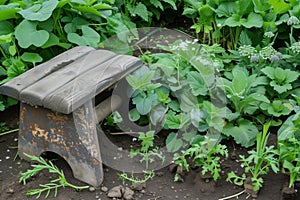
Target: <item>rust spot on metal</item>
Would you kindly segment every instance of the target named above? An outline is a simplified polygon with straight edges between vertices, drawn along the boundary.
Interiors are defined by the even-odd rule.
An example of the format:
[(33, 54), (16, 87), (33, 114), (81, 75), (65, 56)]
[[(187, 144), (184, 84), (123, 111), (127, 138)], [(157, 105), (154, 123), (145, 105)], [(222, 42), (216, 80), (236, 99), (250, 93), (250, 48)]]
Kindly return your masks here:
[(63, 115), (52, 113), (47, 113), (47, 117), (51, 120), (58, 122), (56, 123), (60, 123), (64, 124), (68, 119), (68, 116), (67, 115)]
[(21, 121), (24, 119), (26, 111), (26, 107), (23, 107), (21, 102), (20, 118)]
[(34, 137), (38, 137), (43, 138), (46, 140), (48, 140), (48, 134), (50, 133), (45, 130), (40, 128), (39, 128), (38, 124), (35, 123), (34, 126), (33, 130), (32, 128), (32, 133)]

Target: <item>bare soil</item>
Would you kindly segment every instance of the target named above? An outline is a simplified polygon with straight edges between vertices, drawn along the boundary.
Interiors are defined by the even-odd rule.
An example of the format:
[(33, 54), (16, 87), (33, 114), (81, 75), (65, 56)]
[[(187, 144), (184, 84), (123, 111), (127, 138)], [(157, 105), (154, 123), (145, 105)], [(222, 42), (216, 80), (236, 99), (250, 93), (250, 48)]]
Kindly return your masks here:
[[(239, 173), (243, 172), (237, 160), (239, 155), (246, 154), (246, 149), (234, 145), (233, 141), (225, 141), (230, 153), (229, 158), (222, 160), (222, 179), (216, 182), (208, 179), (204, 179), (198, 169), (193, 169), (186, 175), (184, 183), (178, 183), (173, 181), (174, 175), (171, 171), (169, 166), (155, 172), (156, 174), (154, 178), (148, 181), (140, 191), (134, 191), (134, 199), (139, 200), (153, 200), (157, 199), (166, 200), (182, 199), (193, 200), (217, 200), (243, 191), (243, 188), (234, 185), (225, 181), (227, 173), (233, 170)], [(16, 132), (4, 136), (0, 136), (0, 200), (10, 199), (11, 200), (36, 199), (36, 196), (27, 196), (26, 193), (27, 190), (39, 188), (39, 184), (43, 184), (48, 183), (52, 175), (44, 171), (28, 181), (26, 185), (19, 183), (20, 173), (25, 171), (31, 168), (29, 163), (17, 157), (17, 141), (18, 133)], [(123, 184), (118, 175), (118, 174), (123, 173), (105, 166), (104, 181), (101, 187), (97, 188), (92, 188), (78, 191), (68, 188), (59, 188), (56, 198), (52, 192), (47, 199), (76, 200), (110, 200), (113, 198), (108, 198), (106, 188), (109, 190), (114, 187)], [(281, 200), (281, 192), (284, 184), (288, 183), (288, 176), (280, 173), (278, 174), (269, 173), (264, 179), (264, 186), (258, 195), (258, 200)], [(17, 128), (18, 118), (18, 107), (12, 107), (4, 112), (0, 112), (0, 122), (6, 122), (9, 129)], [(73, 178), (71, 170), (64, 160), (54, 155), (45, 155), (50, 159), (55, 158), (55, 164), (64, 171), (67, 180), (76, 185), (87, 185)], [(129, 143), (133, 140), (128, 136), (114, 136), (115, 143), (121, 140)], [(238, 199), (253, 199), (248, 194), (241, 194)], [(276, 137), (273, 133), (270, 143), (276, 143)], [(130, 187), (130, 183), (126, 182), (124, 186)], [(299, 199), (299, 185), (297, 185), (298, 193), (297, 199)], [(43, 194), (39, 199), (46, 199)]]

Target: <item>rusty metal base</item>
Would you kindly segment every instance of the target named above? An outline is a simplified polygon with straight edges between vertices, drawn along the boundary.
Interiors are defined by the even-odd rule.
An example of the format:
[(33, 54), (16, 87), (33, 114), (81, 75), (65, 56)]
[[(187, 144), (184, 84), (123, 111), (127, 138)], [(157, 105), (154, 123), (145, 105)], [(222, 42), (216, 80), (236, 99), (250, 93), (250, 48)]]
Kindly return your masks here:
[(74, 177), (93, 186), (99, 186), (103, 180), (103, 176), (102, 161), (96, 127), (97, 121), (93, 107), (92, 100), (76, 110), (71, 114), (67, 115), (53, 112), (50, 110), (38, 107), (36, 108), (24, 103), (21, 103), (20, 116), (20, 127), (18, 145), (19, 156), (27, 160), (29, 159), (24, 154), (39, 156), (44, 152), (53, 152), (65, 159), (72, 169)]

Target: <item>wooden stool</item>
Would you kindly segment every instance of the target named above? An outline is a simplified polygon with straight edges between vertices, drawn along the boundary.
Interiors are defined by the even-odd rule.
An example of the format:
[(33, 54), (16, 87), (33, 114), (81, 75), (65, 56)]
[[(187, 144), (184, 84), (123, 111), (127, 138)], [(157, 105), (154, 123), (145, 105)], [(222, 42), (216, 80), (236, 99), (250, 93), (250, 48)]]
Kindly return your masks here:
[(97, 50), (93, 48), (80, 46), (73, 48), (34, 68), (13, 79), (0, 87), (0, 93), (11, 97), (21, 101), (20, 116), (20, 127), (18, 145), (18, 150), (20, 157), (28, 160), (24, 153), (31, 155), (39, 156), (44, 152), (50, 151), (56, 153), (66, 160), (73, 172), (74, 177), (91, 185), (98, 186), (102, 183), (103, 179), (102, 161), (96, 126), (99, 121), (109, 114), (108, 107), (116, 107), (121, 103), (121, 99), (117, 96), (110, 97), (95, 107), (94, 102), (94, 97), (102, 92), (142, 65), (142, 62), (136, 57), (123, 55), (119, 55), (107, 50)]

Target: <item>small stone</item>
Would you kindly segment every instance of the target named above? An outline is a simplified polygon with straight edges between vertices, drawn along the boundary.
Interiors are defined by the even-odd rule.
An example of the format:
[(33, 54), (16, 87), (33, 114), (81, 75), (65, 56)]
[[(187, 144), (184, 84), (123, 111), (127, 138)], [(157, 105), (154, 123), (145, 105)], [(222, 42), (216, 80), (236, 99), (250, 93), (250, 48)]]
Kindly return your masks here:
[(9, 159), (11, 158), (8, 156), (6, 156), (7, 161)]
[(145, 194), (147, 192), (145, 190), (141, 190), (140, 193)]
[(101, 186), (101, 191), (106, 192), (108, 191), (108, 188), (104, 186), (102, 188)]
[(120, 186), (116, 186), (109, 190), (107, 196), (111, 198), (121, 198), (122, 196), (122, 194), (123, 186), (119, 185)]
[(176, 187), (172, 186), (171, 185), (171, 189), (174, 189)]
[(95, 190), (95, 188), (93, 187), (89, 187), (89, 191), (92, 192), (96, 191)]
[(8, 188), (6, 192), (9, 194), (13, 194), (14, 192), (15, 191), (11, 188)]
[(127, 187), (126, 187), (123, 194), (123, 198), (126, 200), (132, 200), (134, 197), (134, 191)]

